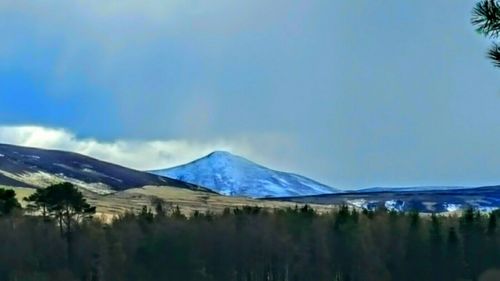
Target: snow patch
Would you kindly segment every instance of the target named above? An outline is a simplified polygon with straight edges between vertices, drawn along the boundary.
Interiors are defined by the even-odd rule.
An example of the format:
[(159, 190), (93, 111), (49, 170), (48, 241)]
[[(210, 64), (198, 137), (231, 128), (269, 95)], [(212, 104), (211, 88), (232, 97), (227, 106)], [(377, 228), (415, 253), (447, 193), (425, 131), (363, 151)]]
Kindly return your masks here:
[(490, 213), (495, 211), (499, 209), (498, 207), (486, 207), (480, 206), (476, 208), (478, 209), (477, 210), (483, 213)]
[(385, 208), (390, 211), (403, 211), (405, 206), (405, 202), (400, 200), (389, 200), (384, 203)]
[(226, 152), (216, 151), (202, 158), (181, 166), (163, 170), (151, 171), (151, 173), (184, 181), (209, 188), (216, 192), (226, 195), (243, 196), (256, 198), (313, 195), (339, 192), (338, 190), (298, 175), (289, 173), (272, 170), (252, 162), (244, 158)]
[(455, 212), (459, 211), (462, 207), (462, 205), (458, 204), (446, 203), (445, 202), (444, 207), (447, 212)]
[(114, 192), (110, 187), (102, 183), (88, 183), (72, 178), (66, 176), (62, 173), (55, 174), (51, 174), (39, 171), (38, 172), (30, 173), (16, 174), (10, 173), (0, 170), (0, 174), (18, 181), (26, 183), (33, 186), (46, 187), (50, 185), (56, 184), (64, 182), (69, 182), (80, 188), (85, 189), (94, 193), (103, 194), (101, 195), (109, 194)]
[(364, 199), (356, 199), (352, 200), (347, 200), (346, 203), (358, 208), (365, 209), (367, 209), (367, 201)]
[(434, 202), (422, 202), (422, 203), (425, 207), (426, 210), (433, 212), (436, 210), (436, 204), (438, 203)]

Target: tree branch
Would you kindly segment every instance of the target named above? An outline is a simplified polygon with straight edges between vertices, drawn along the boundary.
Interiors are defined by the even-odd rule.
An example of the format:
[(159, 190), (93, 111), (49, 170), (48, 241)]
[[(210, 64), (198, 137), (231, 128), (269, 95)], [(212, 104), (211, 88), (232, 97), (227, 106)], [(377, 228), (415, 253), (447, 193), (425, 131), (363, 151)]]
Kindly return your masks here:
[(494, 38), (498, 38), (500, 35), (500, 1), (496, 0), (484, 0), (477, 3), (475, 8), (473, 9), (472, 24), (477, 26), (477, 31), (490, 37)]
[(488, 58), (489, 58), (494, 61), (493, 62), (496, 67), (500, 67), (500, 45), (495, 43), (491, 49), (489, 50), (488, 54)]

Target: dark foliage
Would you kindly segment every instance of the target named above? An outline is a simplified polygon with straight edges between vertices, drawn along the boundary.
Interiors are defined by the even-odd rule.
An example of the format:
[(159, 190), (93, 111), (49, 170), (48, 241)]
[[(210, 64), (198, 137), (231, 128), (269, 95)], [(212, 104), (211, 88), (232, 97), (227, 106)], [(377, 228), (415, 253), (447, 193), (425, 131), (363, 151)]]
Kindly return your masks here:
[[(482, 280), (481, 276), (497, 277), (493, 269), (500, 267), (500, 234), (497, 224), (498, 212), (487, 215), (470, 210), (459, 216), (421, 216), (415, 213), (405, 214), (382, 210), (360, 213), (344, 206), (330, 214), (318, 215), (308, 206), (271, 212), (255, 207), (226, 210), (220, 215), (196, 213), (188, 218), (177, 208), (160, 208), (161, 201), (154, 208), (162, 210), (157, 214), (146, 208), (137, 214), (128, 213), (108, 224), (93, 220), (84, 220), (74, 225), (72, 260), (66, 258), (68, 243), (58, 234), (57, 221), (53, 219), (45, 220), (41, 217), (20, 216), (0, 218), (0, 276), (0, 280), (72, 280), (147, 281), (151, 280), (208, 281), (235, 281), (272, 280), (276, 281), (325, 280), (349, 281), (408, 280)], [(14, 220), (16, 227), (10, 227)]]
[(488, 56), (492, 61), (493, 59), (494, 64), (498, 67), (500, 67), (500, 45), (499, 45), (495, 43), (492, 47), (488, 52)]
[(83, 220), (91, 218), (95, 212), (96, 208), (89, 205), (81, 192), (71, 183), (67, 182), (53, 185), (46, 188), (40, 189), (30, 196), (24, 199), (29, 203), (28, 207), (31, 211), (40, 212), (42, 216), (43, 221), (48, 222), (49, 217), (55, 219), (59, 227), (59, 232), (61, 237), (65, 238), (66, 244), (66, 257), (69, 264), (73, 266), (77, 262), (75, 258), (75, 246), (73, 235), (79, 223), (83, 222)]
[(0, 188), (0, 216), (3, 215), (8, 215), (12, 213), (15, 209), (20, 209), (21, 207), (18, 201), (17, 201), (15, 192), (13, 190)]
[(52, 185), (46, 188), (39, 189), (33, 194), (25, 199), (29, 204), (29, 209), (36, 211), (40, 211), (43, 217), (51, 216), (56, 219), (59, 225), (61, 235), (65, 235), (69, 236), (72, 230), (72, 225), (80, 221), (85, 218), (89, 218), (94, 214), (96, 209), (88, 204), (80, 191), (71, 183), (66, 182), (63, 183)]
[[(490, 38), (497, 39), (500, 35), (500, 1), (496, 0), (483, 0), (478, 2), (473, 10), (472, 24), (476, 26), (478, 32)], [(498, 44), (494, 43), (488, 53), (488, 56), (493, 62), (497, 67), (500, 67), (500, 48)]]

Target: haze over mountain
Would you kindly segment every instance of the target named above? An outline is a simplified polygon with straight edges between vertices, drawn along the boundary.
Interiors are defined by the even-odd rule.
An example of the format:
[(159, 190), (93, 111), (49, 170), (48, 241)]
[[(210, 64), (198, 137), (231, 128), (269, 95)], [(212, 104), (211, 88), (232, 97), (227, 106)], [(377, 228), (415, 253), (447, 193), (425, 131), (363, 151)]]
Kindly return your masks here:
[(56, 182), (67, 181), (74, 183), (78, 186), (97, 193), (106, 193), (149, 185), (158, 186), (170, 186), (182, 188), (197, 189), (205, 190), (205, 189), (176, 180), (128, 168), (99, 160), (76, 153), (54, 150), (48, 150), (4, 144), (0, 144), (0, 185), (20, 187), (43, 187)]
[(176, 179), (190, 183), (203, 186), (221, 194), (235, 196), (244, 196), (256, 198), (288, 196), (298, 196), (324, 194), (339, 192), (339, 190), (317, 182), (313, 180), (296, 174), (278, 171), (267, 168), (242, 157), (223, 151), (215, 151), (204, 157), (183, 165), (171, 168), (151, 171), (151, 173)]

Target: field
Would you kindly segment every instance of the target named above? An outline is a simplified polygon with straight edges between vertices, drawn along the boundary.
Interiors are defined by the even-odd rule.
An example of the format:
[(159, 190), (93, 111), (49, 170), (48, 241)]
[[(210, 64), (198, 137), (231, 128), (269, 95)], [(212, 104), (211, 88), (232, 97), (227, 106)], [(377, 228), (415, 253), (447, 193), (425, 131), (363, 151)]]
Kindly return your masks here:
[[(266, 200), (262, 200), (240, 197), (233, 197), (223, 196), (211, 193), (166, 186), (148, 186), (141, 188), (135, 188), (106, 195), (102, 195), (83, 190), (82, 191), (90, 204), (97, 207), (97, 216), (101, 216), (106, 220), (129, 211), (137, 212), (145, 206), (152, 207), (152, 202), (157, 198), (163, 200), (166, 204), (172, 208), (178, 206), (183, 214), (190, 216), (194, 211), (204, 212), (212, 212), (217, 213), (221, 212), (226, 208), (235, 208), (245, 206), (257, 206), (266, 209), (273, 209), (299, 206), (304, 205), (299, 203), (285, 202)], [(24, 207), (26, 204), (22, 199), (35, 192), (36, 189), (15, 187), (4, 187), (5, 188), (15, 189), (18, 199)], [(312, 204), (311, 206), (318, 212), (322, 213), (330, 211), (333, 207), (328, 205), (318, 205)]]

